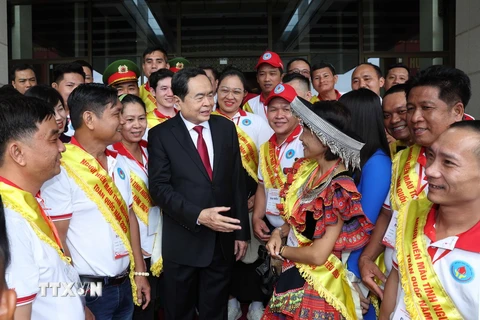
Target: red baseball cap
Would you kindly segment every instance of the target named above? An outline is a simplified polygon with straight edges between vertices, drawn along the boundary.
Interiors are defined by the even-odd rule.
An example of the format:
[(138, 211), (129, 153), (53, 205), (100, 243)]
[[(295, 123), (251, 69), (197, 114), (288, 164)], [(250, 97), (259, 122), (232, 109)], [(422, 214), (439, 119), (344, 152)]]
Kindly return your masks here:
[(284, 67), (282, 61), (277, 53), (269, 51), (266, 51), (259, 59), (255, 69), (259, 69), (258, 68), (261, 64), (266, 63), (276, 68), (279, 68), (284, 69)]
[(269, 95), (265, 101), (265, 105), (268, 105), (271, 101), (273, 99), (277, 97), (278, 97), (282, 98), (286, 100), (290, 103), (297, 97), (297, 93), (293, 87), (287, 84), (280, 83), (271, 91)]

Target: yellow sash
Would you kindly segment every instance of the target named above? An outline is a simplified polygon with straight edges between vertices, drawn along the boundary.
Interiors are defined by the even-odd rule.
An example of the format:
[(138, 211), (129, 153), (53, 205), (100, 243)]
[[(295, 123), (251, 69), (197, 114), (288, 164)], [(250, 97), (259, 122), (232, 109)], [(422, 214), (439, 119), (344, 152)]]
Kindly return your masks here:
[(242, 109), (247, 112), (254, 113), (251, 107), (248, 102), (248, 100), (243, 106), (243, 108)]
[(149, 129), (153, 128), (155, 126), (168, 120), (170, 118), (161, 118), (157, 116), (154, 112), (155, 111), (150, 111), (152, 112), (148, 112), (146, 116), (147, 121), (147, 125)]
[[(236, 125), (237, 134), (238, 136), (241, 155), (242, 164), (245, 169), (250, 176), (258, 183), (258, 174), (257, 176), (258, 168), (258, 161), (259, 163), (258, 151), (255, 144), (248, 134), (238, 125)], [(222, 114), (215, 110), (212, 114), (223, 116), (230, 120), (228, 117)]]
[(135, 266), (133, 254), (130, 242), (129, 210), (120, 192), (111, 178), (105, 170), (95, 158), (78, 146), (71, 144), (65, 144), (66, 150), (62, 156), (62, 165), (65, 169), (67, 173), (85, 193), (88, 198), (97, 205), (98, 209), (117, 235), (119, 236), (129, 255), (130, 261), (130, 278), (134, 303), (138, 305), (136, 294), (136, 285), (134, 279), (134, 274)]
[(151, 207), (153, 207), (153, 203), (149, 193), (148, 188), (144, 181), (137, 175), (131, 170), (130, 173), (130, 183), (132, 188), (133, 198), (133, 209), (135, 213), (144, 224), (148, 226), (148, 218), (149, 212)]
[[(311, 285), (326, 302), (332, 306), (348, 320), (350, 320), (362, 318), (361, 309), (355, 306), (360, 304), (358, 295), (347, 278), (346, 269), (341, 260), (337, 258), (334, 254), (330, 254), (326, 262), (321, 266), (315, 266), (294, 262), (303, 278)], [(318, 165), (315, 160), (306, 160), (298, 169), (296, 176), (287, 192), (282, 213), (284, 220), (287, 221), (299, 205), (299, 192), (304, 184), (306, 184), (310, 176)], [(292, 229), (300, 247), (310, 246), (314, 242), (305, 237), (292, 226)]]
[(427, 247), (424, 234), (424, 227), (426, 223), (428, 214), (432, 206), (431, 202), (413, 200), (401, 208), (402, 214), (398, 214), (396, 243), (399, 272), (402, 286), (405, 293), (405, 303), (408, 311), (412, 319), (464, 319), (445, 290), (435, 271), (430, 258), (427, 252)]
[(146, 106), (146, 112), (148, 113), (152, 111), (156, 108), (156, 99), (146, 87), (146, 84), (143, 85), (139, 87), (139, 95), (141, 99), (142, 99)]
[(286, 181), (286, 177), (282, 170), (281, 171), (280, 159), (278, 159), (276, 153), (275, 148), (271, 142), (267, 140), (260, 148), (260, 156), (262, 160), (260, 167), (263, 176), (265, 188), (276, 188), (278, 189), (282, 187)]
[(416, 199), (417, 198), (421, 200), (426, 199), (426, 194), (423, 189), (418, 195), (419, 176), (415, 168), (417, 162), (421, 152), (422, 147), (416, 144), (398, 153), (394, 158), (392, 166), (392, 177), (390, 191), (391, 209), (397, 211), (405, 204), (412, 199)]
[(30, 193), (10, 185), (0, 180), (0, 192), (4, 206), (20, 214), (29, 224), (40, 239), (55, 249), (61, 259), (70, 264), (71, 259), (64, 254), (61, 242), (56, 233), (55, 227), (42, 210), (34, 196)]

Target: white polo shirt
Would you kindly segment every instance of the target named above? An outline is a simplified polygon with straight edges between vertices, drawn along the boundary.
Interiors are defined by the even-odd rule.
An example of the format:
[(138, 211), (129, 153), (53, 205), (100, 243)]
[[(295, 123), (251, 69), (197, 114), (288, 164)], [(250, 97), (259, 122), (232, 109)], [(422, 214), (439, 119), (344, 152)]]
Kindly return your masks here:
[[(281, 145), (277, 145), (276, 140), (276, 134), (272, 135), (270, 139), (266, 143), (270, 143), (275, 146), (279, 161), (281, 170), (292, 167), (296, 159), (303, 158), (304, 156), (302, 143), (299, 139), (299, 137), (302, 132), (302, 128), (299, 124), (297, 127)], [(280, 204), (279, 189), (265, 188), (266, 202), (266, 217), (272, 226), (277, 227), (281, 226), (285, 223), (283, 219), (279, 214), (278, 208), (275, 210), (276, 204)], [(261, 167), (263, 164), (263, 160), (260, 156), (259, 161), (258, 177), (259, 183), (263, 183), (263, 177)]]
[(75, 286), (72, 289), (76, 295), (71, 298), (68, 294), (64, 297), (60, 296), (64, 293), (64, 287), (59, 288), (57, 296), (53, 296), (53, 288), (48, 288), (42, 293), (41, 286), (47, 282), (76, 283), (80, 281), (78, 274), (72, 266), (60, 258), (57, 251), (38, 237), (28, 222), (18, 213), (8, 208), (5, 208), (6, 227), (9, 241), (11, 256), (11, 262), (6, 271), (5, 277), (8, 287), (14, 289), (17, 295), (17, 306), (22, 306), (32, 302), (32, 310), (31, 319), (40, 320), (81, 320), (85, 319), (84, 310), (84, 299), (77, 294)]
[[(49, 180), (41, 187), (41, 194), (45, 201), (46, 212), (54, 221), (70, 219), (69, 229), (67, 233), (67, 244), (76, 270), (83, 276), (116, 276), (122, 274), (127, 268), (130, 262), (128, 254), (115, 260), (114, 248), (118, 249), (119, 239), (110, 225), (105, 219), (95, 203), (90, 200), (84, 192), (67, 173), (62, 165), (60, 174)], [(131, 208), (133, 199), (130, 184), (130, 173), (125, 158), (114, 151), (107, 149), (108, 174), (112, 178), (128, 207)]]
[(267, 122), (268, 125), (268, 120), (266, 115), (267, 111), (267, 106), (264, 104), (261, 93), (260, 95), (250, 99), (244, 104), (243, 109), (250, 112), (250, 111), (259, 116), (263, 118), (263, 120)]
[[(153, 250), (154, 242), (156, 235), (157, 226), (160, 219), (160, 210), (158, 206), (155, 206), (149, 209), (149, 225), (146, 225), (141, 219), (137, 218), (139, 225), (141, 248), (149, 254), (149, 256), (144, 256), (145, 259), (150, 256)], [(148, 170), (147, 168), (148, 160), (147, 141), (143, 140), (139, 142), (142, 152), (143, 164), (138, 162), (124, 147), (122, 149), (117, 143), (112, 146), (120, 155), (124, 156), (129, 170), (139, 177), (146, 185), (148, 188)]]
[(238, 126), (252, 139), (256, 146), (258, 151), (261, 145), (267, 141), (268, 141), (274, 132), (270, 126), (262, 117), (252, 113), (239, 109), (239, 111), (233, 116), (231, 120)]
[[(453, 236), (432, 242), (435, 238), (435, 220), (436, 210), (431, 210), (428, 215), (426, 224), (424, 228), (425, 233), (424, 238), (426, 242), (428, 253), (433, 263), (434, 270), (446, 292), (450, 297), (458, 310), (465, 319), (477, 320), (480, 319), (480, 244), (479, 240), (480, 232), (480, 222), (467, 231), (457, 236)], [(396, 309), (402, 307), (405, 294), (399, 281)], [(398, 270), (398, 264), (395, 251), (393, 258), (393, 265)]]

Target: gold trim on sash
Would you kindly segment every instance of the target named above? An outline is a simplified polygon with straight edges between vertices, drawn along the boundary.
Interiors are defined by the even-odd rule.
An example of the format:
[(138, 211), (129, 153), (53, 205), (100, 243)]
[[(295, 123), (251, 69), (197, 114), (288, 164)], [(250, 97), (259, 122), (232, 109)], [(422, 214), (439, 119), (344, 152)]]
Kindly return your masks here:
[(65, 144), (66, 150), (62, 156), (62, 165), (65, 169), (67, 173), (84, 192), (89, 199), (96, 204), (102, 215), (122, 241), (123, 244), (128, 252), (130, 260), (130, 271), (129, 275), (132, 287), (133, 302), (138, 305), (136, 294), (137, 289), (134, 279), (134, 274), (135, 266), (132, 248), (130, 242), (129, 210), (121, 194), (113, 181), (107, 172), (93, 156), (86, 152), (81, 148), (72, 144)]
[[(254, 142), (246, 132), (237, 124), (236, 127), (238, 137), (241, 156), (242, 164), (244, 168), (251, 177), (258, 183), (258, 166), (259, 160), (258, 151), (256, 146)], [(230, 120), (232, 120), (215, 110), (212, 114), (222, 116)]]
[(243, 108), (242, 109), (247, 112), (254, 113), (249, 103), (248, 104), (248, 100), (243, 106)]
[(47, 222), (43, 216), (38, 202), (32, 194), (18, 188), (9, 185), (0, 181), (0, 192), (4, 206), (20, 214), (29, 224), (40, 239), (55, 249), (61, 259), (70, 264), (71, 259), (65, 255), (61, 246), (60, 240), (55, 238), (55, 227), (52, 222)]
[[(360, 319), (363, 318), (361, 311), (360, 304), (359, 296), (348, 279), (347, 280), (346, 269), (341, 260), (337, 258), (334, 254), (330, 254), (326, 262), (321, 266), (315, 266), (294, 262), (303, 278), (309, 283), (326, 302), (332, 306), (338, 311), (348, 320)], [(316, 161), (311, 159), (304, 159), (305, 162), (299, 167), (294, 180), (287, 193), (284, 204), (284, 210), (281, 211), (285, 221), (287, 221), (295, 210), (299, 203), (299, 192), (302, 186), (306, 184), (310, 176), (314, 171), (318, 165)], [(314, 242), (299, 233), (294, 226), (291, 226), (300, 247), (310, 246)]]
[(419, 176), (415, 168), (419, 157), (422, 150), (422, 146), (416, 145), (416, 144), (406, 149), (401, 151), (395, 155), (392, 165), (392, 172), (393, 172), (390, 189), (390, 199), (392, 211), (397, 211), (405, 204), (412, 199), (426, 199), (426, 192), (423, 190), (417, 195), (417, 187), (419, 180)]
[(148, 226), (148, 218), (151, 206), (153, 208), (153, 203), (149, 193), (148, 188), (144, 181), (137, 175), (131, 170), (130, 173), (130, 182), (132, 190), (133, 198), (133, 209), (135, 213), (144, 224)]
[(274, 188), (279, 189), (283, 186), (286, 181), (286, 177), (281, 168), (280, 159), (277, 159), (275, 148), (271, 142), (267, 140), (260, 148), (260, 157), (262, 160), (260, 167), (263, 177), (264, 181), (263, 182), (265, 188)]
[(403, 214), (398, 214), (397, 227), (396, 246), (397, 250), (398, 266), (402, 287), (405, 293), (405, 304), (412, 319), (463, 319), (463, 318), (444, 288), (434, 269), (433, 265), (430, 258), (427, 253), (427, 247), (424, 233), (424, 229), (432, 204), (428, 201), (411, 200), (407, 205), (402, 207)]

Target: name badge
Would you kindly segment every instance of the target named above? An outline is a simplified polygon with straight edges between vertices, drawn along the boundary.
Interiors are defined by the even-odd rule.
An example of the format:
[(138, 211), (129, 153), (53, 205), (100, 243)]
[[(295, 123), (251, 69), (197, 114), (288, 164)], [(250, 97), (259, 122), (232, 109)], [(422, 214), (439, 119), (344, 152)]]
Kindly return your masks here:
[(114, 239), (114, 259), (120, 259), (124, 257), (129, 255), (120, 237), (116, 234), (114, 234), (115, 238)]
[(160, 222), (160, 210), (157, 209), (159, 208), (151, 208), (148, 217), (148, 234), (149, 236), (153, 235), (157, 233), (157, 229), (158, 225)]
[(382, 243), (388, 247), (393, 248), (395, 248), (396, 237), (397, 223), (397, 219), (398, 213), (397, 211), (393, 211), (391, 219), (385, 234), (383, 238)]
[(287, 243), (286, 241), (287, 246), (294, 247), (298, 247), (299, 244), (297, 239), (291, 226), (287, 239)]
[(280, 197), (279, 193), (280, 191), (281, 190), (272, 188), (267, 190), (267, 199), (266, 210), (266, 214), (278, 216), (280, 213), (277, 207), (277, 204), (280, 204)]

